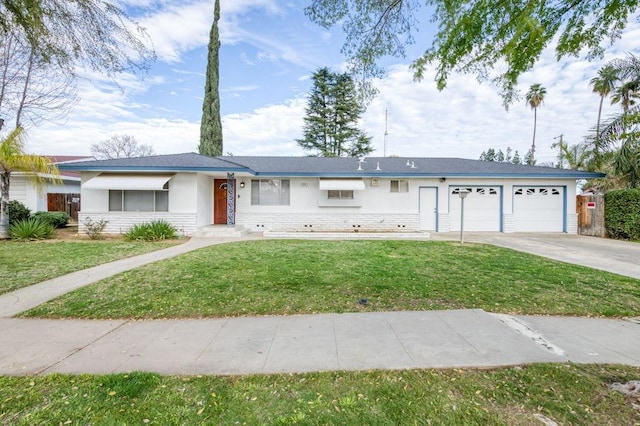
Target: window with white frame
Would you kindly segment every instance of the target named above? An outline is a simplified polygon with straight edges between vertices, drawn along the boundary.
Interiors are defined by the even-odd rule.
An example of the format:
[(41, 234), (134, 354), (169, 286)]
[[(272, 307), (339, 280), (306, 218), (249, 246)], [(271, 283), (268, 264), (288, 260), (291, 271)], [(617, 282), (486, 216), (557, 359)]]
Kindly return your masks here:
[(333, 200), (343, 199), (347, 199), (351, 200), (354, 199), (354, 191), (352, 190), (328, 190), (328, 199)]
[(391, 180), (390, 183), (390, 192), (395, 193), (405, 193), (409, 191), (409, 185), (408, 180), (404, 179), (402, 180)]
[(256, 179), (251, 181), (251, 205), (290, 205), (290, 181), (287, 179)]
[(133, 211), (156, 212), (168, 212), (168, 190), (159, 191), (139, 190), (109, 190), (109, 211)]

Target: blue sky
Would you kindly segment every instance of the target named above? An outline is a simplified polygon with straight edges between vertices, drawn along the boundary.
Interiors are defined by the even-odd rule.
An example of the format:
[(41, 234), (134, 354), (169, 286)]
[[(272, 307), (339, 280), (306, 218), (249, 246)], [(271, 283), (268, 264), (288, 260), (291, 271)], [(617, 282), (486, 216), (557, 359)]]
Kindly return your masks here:
[[(132, 135), (141, 143), (152, 145), (158, 154), (197, 151), (209, 32), (213, 16), (213, 0), (117, 0), (147, 30), (159, 56), (149, 73), (142, 76), (124, 74), (116, 77), (117, 84), (102, 75), (82, 71), (79, 90), (80, 100), (63, 122), (47, 123), (28, 129), (28, 151), (40, 154), (89, 155), (90, 145), (118, 134)], [(311, 84), (310, 75), (317, 68), (327, 66), (339, 71), (344, 69), (344, 59), (339, 51), (344, 38), (340, 28), (327, 30), (312, 23), (302, 13), (308, 1), (268, 0), (221, 0), (220, 93), (225, 153), (237, 155), (305, 155), (294, 140), (301, 137), (306, 96)], [(492, 147), (505, 150), (509, 146), (523, 155), (531, 145), (533, 113), (522, 99), (505, 111), (495, 88), (488, 84), (479, 84), (472, 75), (453, 75), (445, 92), (437, 92), (431, 70), (422, 82), (414, 82), (408, 64), (426, 47), (433, 30), (427, 18), (421, 20), (420, 44), (409, 48), (407, 58), (385, 58), (386, 76), (375, 81), (379, 94), (362, 117), (360, 127), (373, 137), (374, 155), (382, 156), (385, 127), (385, 110), (388, 114), (387, 155), (431, 157), (457, 157), (477, 159), (482, 151)], [(532, 83), (540, 83), (548, 89), (545, 103), (538, 109), (537, 156), (539, 161), (552, 161), (555, 155), (550, 146), (561, 133), (570, 144), (580, 142), (597, 120), (598, 96), (591, 92), (588, 82), (605, 62), (628, 52), (639, 53), (640, 25), (633, 19), (622, 38), (609, 48), (604, 60), (592, 62), (576, 59), (557, 62), (552, 50), (545, 52), (533, 70), (520, 78), (520, 88), (524, 93)], [(605, 114), (613, 113), (620, 107), (607, 105)]]

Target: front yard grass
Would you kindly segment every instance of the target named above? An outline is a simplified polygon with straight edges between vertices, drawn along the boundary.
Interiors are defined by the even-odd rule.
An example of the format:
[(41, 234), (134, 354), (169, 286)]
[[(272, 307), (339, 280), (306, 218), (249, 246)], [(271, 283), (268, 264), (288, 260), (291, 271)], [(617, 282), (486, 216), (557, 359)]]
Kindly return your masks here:
[(541, 425), (540, 415), (563, 425), (631, 425), (640, 422), (640, 413), (634, 410), (624, 395), (608, 388), (612, 382), (626, 383), (640, 376), (639, 367), (558, 364), (540, 364), (531, 366), (491, 370), (434, 370), (341, 372), (235, 377), (172, 377), (146, 373), (136, 373), (101, 376), (76, 376), (58, 375), (31, 377), (0, 377), (0, 424), (23, 425), (50, 424), (83, 424), (218, 425), (353, 424), (389, 425), (412, 424), (465, 425)]
[(121, 274), (66, 295), (26, 312), (22, 316), (59, 318), (64, 317), (89, 318), (142, 318), (209, 317), (340, 312), (480, 308), (490, 312), (590, 316), (640, 316), (640, 281), (609, 273), (572, 265), (489, 245), (445, 242), (385, 241), (294, 241), (260, 240), (212, 246)]
[(145, 242), (128, 242), (109, 240), (103, 241), (41, 241), (27, 242), (5, 241), (0, 242), (0, 294), (15, 290), (72, 272), (116, 260), (164, 248), (177, 244), (177, 241), (169, 241), (149, 243)]

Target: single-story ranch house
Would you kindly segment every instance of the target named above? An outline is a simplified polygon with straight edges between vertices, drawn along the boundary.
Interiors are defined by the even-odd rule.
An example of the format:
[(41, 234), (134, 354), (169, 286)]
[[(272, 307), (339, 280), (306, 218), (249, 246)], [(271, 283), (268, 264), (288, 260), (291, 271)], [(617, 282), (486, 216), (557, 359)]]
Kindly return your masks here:
[(452, 158), (398, 158), (249, 157), (245, 156), (208, 157), (194, 153), (69, 163), (60, 165), (61, 170), (81, 172), (82, 209), (79, 216), (80, 225), (87, 218), (108, 220), (105, 233), (122, 233), (134, 224), (159, 219), (167, 221), (189, 236), (201, 227), (213, 224), (241, 225), (251, 231), (358, 231), (362, 232), (417, 231), (446, 232), (461, 230), (461, 192), (469, 192), (464, 201), (464, 229), (469, 231), (577, 233), (577, 216), (575, 212), (576, 181), (605, 175), (581, 171)]

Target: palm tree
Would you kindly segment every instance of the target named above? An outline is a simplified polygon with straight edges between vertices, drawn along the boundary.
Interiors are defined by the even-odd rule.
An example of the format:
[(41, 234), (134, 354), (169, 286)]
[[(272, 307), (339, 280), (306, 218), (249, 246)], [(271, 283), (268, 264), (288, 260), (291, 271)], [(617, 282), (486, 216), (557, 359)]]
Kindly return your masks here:
[(587, 143), (583, 143), (574, 145), (570, 145), (560, 138), (560, 141), (551, 145), (552, 149), (559, 148), (558, 161), (559, 168), (563, 168), (565, 161), (569, 169), (574, 170), (587, 170), (593, 153), (589, 144)]
[(602, 149), (602, 145), (600, 135), (601, 114), (604, 100), (615, 88), (615, 84), (619, 79), (617, 70), (613, 65), (609, 64), (598, 70), (598, 76), (590, 80), (594, 92), (598, 93), (600, 97), (596, 131), (596, 138), (593, 151), (594, 161), (594, 165), (597, 169), (600, 165), (600, 153)]
[(526, 101), (531, 107), (534, 111), (534, 123), (532, 145), (531, 150), (531, 154), (530, 159), (532, 163), (535, 158), (535, 142), (537, 119), (537, 109), (542, 103), (546, 94), (546, 89), (540, 84), (532, 84), (530, 88), (526, 95)]
[(13, 172), (20, 172), (25, 174), (38, 188), (42, 188), (48, 180), (60, 181), (59, 173), (57, 167), (46, 158), (34, 155), (29, 155), (24, 152), (24, 144), (22, 136), (23, 127), (18, 127), (0, 141), (0, 239), (4, 239), (8, 238), (9, 207), (9, 199), (10, 177)]
[(631, 80), (626, 82), (620, 86), (615, 88), (611, 103), (613, 104), (620, 103), (623, 110), (624, 115), (628, 114), (630, 107), (636, 104), (635, 99), (639, 98), (638, 90), (640, 89), (640, 81), (636, 80)]

